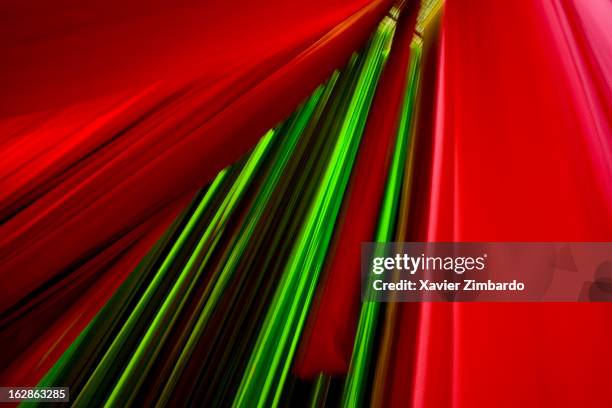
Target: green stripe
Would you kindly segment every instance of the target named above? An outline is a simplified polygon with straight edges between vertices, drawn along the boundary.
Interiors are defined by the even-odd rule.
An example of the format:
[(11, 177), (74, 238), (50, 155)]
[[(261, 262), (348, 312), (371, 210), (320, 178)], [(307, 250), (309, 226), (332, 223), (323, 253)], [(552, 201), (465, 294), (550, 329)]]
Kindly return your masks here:
[(312, 206), (298, 237), (268, 312), (233, 405), (237, 407), (247, 407), (278, 406), (280, 398), (317, 282), (333, 232), (333, 227), (341, 205), (344, 192), (346, 188), (376, 84), (394, 27), (390, 20), (385, 20), (373, 38), (365, 56), (353, 95), (337, 141)]
[[(406, 164), (407, 151), (410, 137), (410, 132), (418, 86), (421, 49), (421, 41), (412, 41), (411, 46), (410, 68), (408, 74), (394, 151), (379, 217), (379, 221), (375, 237), (375, 242), (387, 242), (393, 240), (397, 218), (400, 195)], [(376, 302), (364, 302), (360, 314), (357, 332), (348, 376), (344, 388), (342, 402), (342, 407), (355, 407), (361, 405), (368, 379), (368, 373), (374, 341), (380, 304)]]

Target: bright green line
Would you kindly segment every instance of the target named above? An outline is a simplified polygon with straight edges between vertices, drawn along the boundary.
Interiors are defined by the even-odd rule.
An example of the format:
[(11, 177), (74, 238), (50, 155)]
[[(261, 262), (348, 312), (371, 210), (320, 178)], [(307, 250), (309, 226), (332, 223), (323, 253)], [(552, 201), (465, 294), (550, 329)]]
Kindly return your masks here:
[[(391, 164), (375, 237), (376, 242), (386, 242), (393, 239), (406, 161), (407, 152), (419, 78), (419, 69), (421, 50), (421, 41), (414, 41), (411, 45), (411, 56), (406, 88), (396, 139), (396, 144)], [(353, 407), (361, 405), (367, 379), (367, 374), (375, 333), (377, 319), (380, 306), (378, 302), (364, 302), (361, 310), (351, 362), (349, 373), (345, 385), (342, 402), (342, 407)]]
[[(171, 392), (189, 359), (212, 313), (228, 283), (236, 269), (255, 228), (259, 222), (269, 200), (282, 175), (301, 136), (324, 93), (324, 87), (320, 87), (300, 110), (283, 141), (278, 155), (279, 159), (274, 164), (260, 191), (250, 209), (240, 233), (222, 270), (214, 284), (209, 297), (203, 307), (200, 314), (178, 359), (156, 405), (163, 406), (170, 396)], [(333, 87), (333, 83), (326, 92), (327, 96)]]
[(269, 148), (274, 134), (272, 130), (263, 137), (254, 150), (218, 211), (200, 239), (193, 253), (189, 259), (138, 346), (104, 406), (110, 407), (130, 401), (152, 365), (155, 357), (161, 348), (180, 312), (183, 308), (199, 277), (211, 253), (210, 249), (202, 260), (200, 253), (209, 244), (215, 245), (219, 238), (222, 229), (253, 177), (262, 160)]
[(212, 199), (227, 176), (227, 169), (219, 173), (210, 186), (182, 232), (147, 288), (118, 334), (83, 388), (78, 398), (74, 402), (75, 407), (81, 405), (90, 406), (96, 389), (103, 380), (112, 366), (116, 361), (116, 357), (133, 330), (178, 254), (186, 241), (192, 233), (205, 210), (210, 204)]
[(277, 406), (310, 304), (333, 232), (335, 223), (357, 151), (365, 120), (385, 55), (384, 51), (395, 26), (387, 19), (375, 35), (368, 50), (337, 141), (305, 222), (297, 238), (289, 260), (271, 304), (233, 405), (237, 407), (248, 407)]

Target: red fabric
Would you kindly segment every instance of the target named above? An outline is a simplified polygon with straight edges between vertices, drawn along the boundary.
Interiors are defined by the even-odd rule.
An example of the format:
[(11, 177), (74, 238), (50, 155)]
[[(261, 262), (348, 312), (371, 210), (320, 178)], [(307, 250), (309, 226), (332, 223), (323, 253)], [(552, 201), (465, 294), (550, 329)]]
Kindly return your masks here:
[[(4, 56), (0, 76), (3, 92), (0, 101), (1, 156), (0, 181), (0, 279), (11, 284), (0, 286), (2, 370), (0, 378), (5, 382), (32, 385), (113, 292), (187, 197), (219, 171), (248, 151), (266, 130), (293, 111), (304, 98), (363, 44), (392, 3), (387, 0), (366, 0), (233, 2), (113, 1), (78, 3), (66, 0), (52, 3), (28, 0), (3, 5), (0, 44)], [(32, 343), (12, 344), (11, 334), (24, 329)], [(51, 348), (52, 352), (40, 365), (35, 361)], [(120, 252), (124, 257), (111, 263)], [(89, 282), (82, 288), (76, 282)]]

